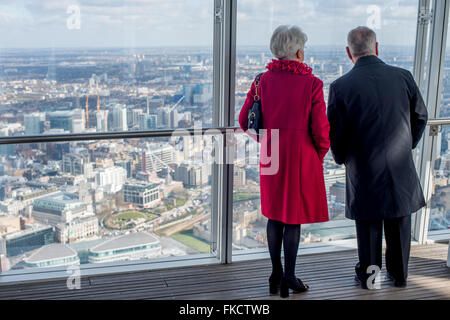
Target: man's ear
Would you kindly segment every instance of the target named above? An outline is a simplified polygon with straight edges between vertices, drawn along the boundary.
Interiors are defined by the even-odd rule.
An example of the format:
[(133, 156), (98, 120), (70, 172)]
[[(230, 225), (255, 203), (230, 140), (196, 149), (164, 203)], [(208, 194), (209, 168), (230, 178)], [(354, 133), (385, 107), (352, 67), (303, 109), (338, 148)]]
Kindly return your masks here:
[(347, 45), (346, 50), (347, 54), (349, 58), (349, 59), (353, 61), (353, 59), (352, 55), (350, 51), (350, 49)]
[(378, 46), (379, 48), (379, 44), (380, 43), (376, 42), (376, 56), (380, 55), (379, 54), (379, 51)]

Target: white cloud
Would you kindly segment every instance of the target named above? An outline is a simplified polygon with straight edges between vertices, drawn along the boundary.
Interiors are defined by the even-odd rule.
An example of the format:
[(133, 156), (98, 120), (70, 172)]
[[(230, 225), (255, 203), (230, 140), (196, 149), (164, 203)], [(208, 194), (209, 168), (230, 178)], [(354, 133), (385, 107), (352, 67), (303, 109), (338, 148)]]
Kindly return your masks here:
[[(213, 0), (20, 0), (14, 1), (0, 0), (0, 34), (3, 46), (101, 46), (122, 45), (130, 36), (136, 45), (144, 46), (161, 45), (212, 45), (213, 21)], [(367, 23), (367, 6), (376, 4), (380, 7), (383, 23), (381, 29), (377, 31), (381, 40), (388, 44), (412, 44), (414, 39), (418, 0), (245, 0), (238, 0), (237, 20), (238, 45), (251, 44), (266, 45), (274, 28), (280, 24), (296, 24), (302, 26), (308, 34), (310, 39), (309, 44), (341, 44), (350, 28)], [(81, 7), (81, 30), (69, 32), (66, 27), (67, 7), (75, 4)]]

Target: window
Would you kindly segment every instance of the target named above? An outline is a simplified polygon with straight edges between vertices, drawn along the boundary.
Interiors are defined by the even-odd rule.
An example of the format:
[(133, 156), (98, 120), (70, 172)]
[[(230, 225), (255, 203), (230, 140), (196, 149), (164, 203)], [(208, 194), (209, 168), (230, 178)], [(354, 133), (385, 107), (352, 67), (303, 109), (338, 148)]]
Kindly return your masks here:
[[(450, 229), (450, 210), (448, 202), (450, 198), (449, 189), (450, 165), (449, 161), (450, 151), (449, 147), (450, 129), (450, 125), (442, 125), (437, 135), (434, 139), (432, 154), (432, 159), (434, 159), (432, 170), (432, 180), (430, 208), (429, 231), (441, 231)], [(445, 57), (444, 64), (442, 68), (442, 83), (440, 101), (437, 112), (438, 118), (450, 118), (450, 48), (449, 37), (450, 33), (448, 31), (450, 24), (447, 28), (447, 39), (445, 51)]]
[[(89, 1), (36, 1), (6, 2), (0, 5), (0, 35), (2, 39), (0, 50), (0, 136), (34, 136), (60, 134), (143, 131), (174, 128), (208, 127), (212, 125), (213, 23), (213, 2), (176, 0), (158, 1)], [(59, 264), (59, 260), (43, 263), (56, 243), (63, 256), (65, 251), (75, 252), (74, 264), (94, 263), (213, 253), (216, 233), (211, 230), (211, 164), (197, 164), (193, 159), (203, 155), (207, 141), (196, 139), (195, 143), (187, 136), (176, 138), (132, 139), (0, 145), (0, 247), (1, 271)]]

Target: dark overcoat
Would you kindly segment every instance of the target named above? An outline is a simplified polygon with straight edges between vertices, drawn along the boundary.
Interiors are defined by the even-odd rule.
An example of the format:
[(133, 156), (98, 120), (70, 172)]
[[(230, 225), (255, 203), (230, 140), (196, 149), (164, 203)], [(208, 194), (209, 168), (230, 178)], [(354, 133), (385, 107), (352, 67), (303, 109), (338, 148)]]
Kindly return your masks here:
[(367, 56), (359, 59), (352, 70), (331, 84), (329, 94), (329, 101), (327, 113), (330, 124), (331, 149), (335, 160), (338, 164), (346, 164), (346, 217), (355, 220), (374, 220), (394, 218), (409, 215), (425, 205), (423, 193), (413, 160), (412, 151), (417, 145), (425, 129), (428, 117), (425, 104), (411, 73), (406, 70), (388, 65), (375, 56)]

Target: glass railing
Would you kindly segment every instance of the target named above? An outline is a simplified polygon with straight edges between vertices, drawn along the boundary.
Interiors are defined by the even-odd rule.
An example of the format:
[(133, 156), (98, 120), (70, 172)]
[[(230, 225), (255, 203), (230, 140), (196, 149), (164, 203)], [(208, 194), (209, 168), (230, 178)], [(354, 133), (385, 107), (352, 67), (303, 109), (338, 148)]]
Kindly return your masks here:
[[(237, 147), (243, 149), (246, 145), (248, 150), (247, 154), (242, 153), (235, 159), (233, 189), (233, 250), (242, 250), (260, 248), (267, 248), (267, 239), (266, 230), (267, 220), (261, 212), (259, 178), (259, 157), (256, 152), (252, 154), (251, 150), (258, 150), (257, 143), (246, 135), (241, 133), (236, 135)], [(302, 225), (301, 240), (302, 244), (333, 241), (338, 240), (355, 238), (355, 230), (353, 222), (345, 218), (345, 168), (336, 164), (329, 152), (324, 160), (324, 175), (330, 221), (325, 223), (309, 224)]]
[[(205, 254), (215, 256), (217, 233), (212, 227), (211, 185), (212, 177), (211, 146), (214, 139), (218, 140), (214, 134), (191, 137), (188, 132), (161, 131), (143, 133), (151, 138), (133, 138), (134, 133), (122, 133), (122, 139), (109, 140), (93, 140), (75, 135), (67, 135), (63, 137), (34, 137), (36, 143), (23, 143), (28, 137), (0, 138), (0, 244), (2, 271), (11, 270), (84, 264), (94, 264), (138, 260), (149, 260)], [(18, 139), (16, 144), (4, 144), (6, 140)], [(107, 139), (107, 134), (96, 134), (96, 138)]]

